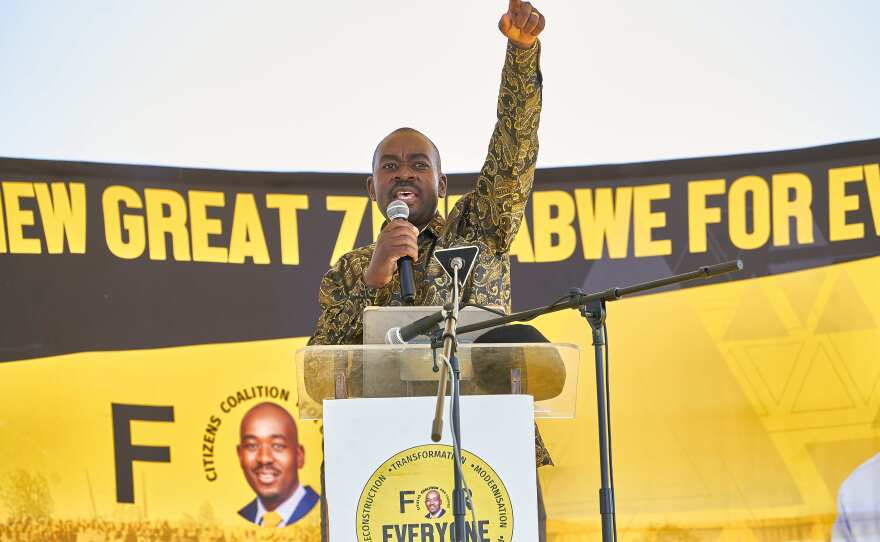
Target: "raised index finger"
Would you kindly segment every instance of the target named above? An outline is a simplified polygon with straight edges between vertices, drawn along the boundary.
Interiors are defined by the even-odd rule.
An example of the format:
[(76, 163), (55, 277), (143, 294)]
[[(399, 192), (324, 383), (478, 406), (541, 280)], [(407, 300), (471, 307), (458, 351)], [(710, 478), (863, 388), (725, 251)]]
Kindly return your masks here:
[(509, 3), (509, 13), (513, 13), (520, 8), (521, 4), (521, 0), (510, 0)]

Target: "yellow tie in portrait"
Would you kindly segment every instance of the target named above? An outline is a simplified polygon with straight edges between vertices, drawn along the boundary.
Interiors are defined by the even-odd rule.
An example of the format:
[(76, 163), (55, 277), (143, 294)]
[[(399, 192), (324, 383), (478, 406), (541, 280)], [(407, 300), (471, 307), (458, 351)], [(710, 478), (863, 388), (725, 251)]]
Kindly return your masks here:
[(282, 521), (282, 517), (277, 512), (271, 511), (267, 511), (263, 516), (261, 527), (272, 528), (277, 527)]

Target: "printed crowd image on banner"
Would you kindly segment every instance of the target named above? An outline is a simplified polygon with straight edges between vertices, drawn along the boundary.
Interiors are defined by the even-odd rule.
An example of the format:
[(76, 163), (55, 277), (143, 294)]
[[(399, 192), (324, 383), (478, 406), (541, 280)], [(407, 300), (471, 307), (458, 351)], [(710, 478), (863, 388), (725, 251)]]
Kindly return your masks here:
[[(323, 446), (323, 423), (300, 417), (295, 355), (315, 329), (320, 278), (342, 253), (372, 242), (384, 220), (362, 191), (364, 175), (241, 172), (0, 158), (0, 541), (223, 540), (320, 541)], [(702, 266), (741, 258), (745, 270), (708, 281), (696, 281), (609, 303), (607, 318), (617, 526), (622, 540), (683, 542), (878, 540), (880, 530), (880, 139), (790, 151), (646, 163), (537, 170), (535, 188), (510, 254), (513, 311), (545, 305), (577, 288), (591, 293), (695, 270)], [(576, 344), (581, 350), (575, 417), (536, 421), (553, 464), (538, 468), (551, 542), (599, 540), (599, 471), (593, 350), (588, 326), (576, 311), (561, 311), (532, 321), (551, 342)], [(440, 523), (450, 512), (450, 487), (433, 479), (425, 463), (412, 463), (414, 483), (397, 489), (396, 509), (376, 509), (370, 541), (445, 540)], [(365, 500), (395, 487), (381, 469), (408, 445), (367, 466), (372, 476), (350, 482)], [(506, 526), (517, 525), (517, 509), (505, 516), (485, 516), (485, 530), (503, 538)], [(474, 175), (450, 175), (450, 194), (473, 190)], [(484, 526), (471, 525), (477, 541)]]

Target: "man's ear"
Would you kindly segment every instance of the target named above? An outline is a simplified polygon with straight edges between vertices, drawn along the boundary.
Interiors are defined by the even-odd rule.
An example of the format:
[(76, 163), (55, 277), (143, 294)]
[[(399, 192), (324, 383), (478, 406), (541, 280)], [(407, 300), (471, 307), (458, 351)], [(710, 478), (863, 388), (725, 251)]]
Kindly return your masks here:
[(303, 468), (305, 460), (305, 450), (304, 446), (300, 444), (298, 447), (297, 468), (298, 470)]
[(366, 180), (366, 185), (367, 191), (371, 201), (377, 201), (376, 198), (375, 187), (374, 185), (373, 176), (368, 176)]
[(438, 188), (438, 197), (445, 197), (447, 194), (447, 178), (445, 174), (441, 174), (439, 177)]

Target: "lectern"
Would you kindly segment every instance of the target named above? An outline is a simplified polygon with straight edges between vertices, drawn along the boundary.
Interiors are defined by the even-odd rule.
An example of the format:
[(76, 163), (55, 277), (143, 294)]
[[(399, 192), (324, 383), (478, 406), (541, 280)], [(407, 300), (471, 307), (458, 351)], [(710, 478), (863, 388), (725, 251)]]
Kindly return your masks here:
[[(337, 399), (396, 398), (431, 396), (436, 394), (439, 362), (429, 344), (400, 345), (310, 346), (296, 351), (300, 419), (321, 419), (323, 401)], [(564, 343), (461, 344), (457, 349), (462, 371), (461, 395), (492, 395), (523, 394), (533, 396), (535, 403), (535, 416), (539, 418), (573, 418), (575, 411), (580, 350), (576, 345)]]
[[(445, 431), (443, 441), (434, 444), (430, 439), (439, 363), (429, 345), (360, 345), (352, 346), (314, 346), (299, 350), (296, 355), (301, 420), (324, 418), (325, 452), (325, 494), (329, 506), (331, 542), (358, 540), (450, 540), (452, 465), (450, 431)], [(579, 347), (569, 344), (480, 344), (460, 344), (457, 354), (461, 365), (462, 473), (474, 506), (466, 512), (466, 540), (536, 540), (537, 521), (533, 418), (571, 418), (575, 414), (579, 361)]]

